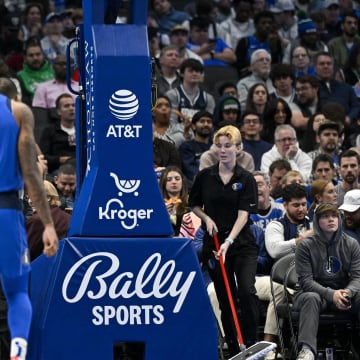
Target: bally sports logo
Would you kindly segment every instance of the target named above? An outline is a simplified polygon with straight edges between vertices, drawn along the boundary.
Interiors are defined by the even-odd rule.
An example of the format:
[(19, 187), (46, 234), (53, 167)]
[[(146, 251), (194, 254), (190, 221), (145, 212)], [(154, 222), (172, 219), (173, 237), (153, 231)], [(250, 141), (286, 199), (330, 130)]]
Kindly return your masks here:
[[(131, 272), (127, 269), (119, 271), (121, 265), (118, 256), (110, 252), (97, 252), (85, 256), (72, 265), (65, 276), (62, 287), (62, 296), (67, 303), (74, 304), (79, 302), (85, 298), (96, 302), (103, 298), (116, 302), (116, 306), (112, 304), (104, 305), (97, 304), (92, 309), (92, 322), (95, 326), (108, 325), (113, 321), (121, 325), (144, 325), (153, 323), (159, 325), (165, 322), (165, 316), (170, 312), (164, 310), (167, 302), (157, 303), (160, 299), (173, 298), (175, 302), (172, 313), (179, 313), (186, 299), (196, 274), (195, 270), (188, 272), (178, 271), (176, 261), (172, 259), (164, 261), (160, 253), (154, 253), (149, 256), (135, 273)], [(133, 298), (137, 304), (130, 304)], [(139, 298), (144, 304), (138, 305)]]
[(125, 120), (123, 121), (129, 120), (134, 117), (137, 113), (139, 108), (139, 102), (137, 96), (129, 90), (122, 89), (114, 92), (111, 97), (109, 101), (109, 109), (113, 116), (120, 120)]

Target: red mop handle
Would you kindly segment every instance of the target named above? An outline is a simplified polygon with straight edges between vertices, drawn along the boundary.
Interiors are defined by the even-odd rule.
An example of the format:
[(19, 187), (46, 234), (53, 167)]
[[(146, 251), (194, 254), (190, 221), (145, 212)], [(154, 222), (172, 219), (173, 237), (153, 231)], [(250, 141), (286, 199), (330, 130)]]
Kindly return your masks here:
[[(222, 255), (220, 255), (219, 262), (220, 262), (220, 266), (224, 281), (228, 298), (230, 305), (233, 318), (235, 325), (236, 330), (239, 343), (244, 346), (244, 343), (236, 311), (232, 294), (229, 283), (228, 278), (223, 259)], [(214, 239), (216, 251), (219, 251), (220, 247), (218, 237), (215, 233), (213, 237)]]

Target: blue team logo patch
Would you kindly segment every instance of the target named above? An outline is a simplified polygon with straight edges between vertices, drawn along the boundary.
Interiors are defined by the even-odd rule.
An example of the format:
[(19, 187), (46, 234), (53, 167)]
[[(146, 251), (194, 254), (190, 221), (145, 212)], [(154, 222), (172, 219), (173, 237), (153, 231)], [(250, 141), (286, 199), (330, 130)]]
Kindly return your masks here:
[(238, 191), (242, 190), (243, 186), (243, 184), (239, 182), (240, 183), (234, 183), (232, 186), (233, 191)]
[(334, 256), (329, 256), (326, 265), (326, 272), (330, 274), (334, 274), (338, 273), (341, 267), (341, 263), (340, 263), (339, 259)]

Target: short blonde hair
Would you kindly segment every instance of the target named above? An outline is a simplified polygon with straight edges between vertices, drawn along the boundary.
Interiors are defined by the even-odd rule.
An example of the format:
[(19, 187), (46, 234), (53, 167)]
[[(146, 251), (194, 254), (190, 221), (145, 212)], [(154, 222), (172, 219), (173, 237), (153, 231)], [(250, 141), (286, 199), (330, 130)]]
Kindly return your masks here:
[(213, 139), (213, 143), (215, 144), (219, 143), (219, 137), (224, 136), (225, 136), (235, 145), (240, 145), (242, 140), (241, 138), (241, 134), (238, 128), (234, 126), (230, 125), (221, 128), (215, 133)]
[(46, 180), (44, 180), (44, 186), (47, 197), (50, 197), (49, 201), (49, 205), (52, 206), (60, 206), (60, 201), (58, 192), (54, 185), (50, 182)]

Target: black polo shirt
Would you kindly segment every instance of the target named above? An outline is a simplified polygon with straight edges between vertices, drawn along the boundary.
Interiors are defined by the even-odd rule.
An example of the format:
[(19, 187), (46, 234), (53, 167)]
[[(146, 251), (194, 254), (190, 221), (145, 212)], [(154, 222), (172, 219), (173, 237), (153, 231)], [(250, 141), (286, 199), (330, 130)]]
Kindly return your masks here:
[[(216, 224), (219, 230), (218, 237), (221, 244), (229, 234), (238, 216), (238, 210), (243, 210), (252, 213), (256, 213), (258, 206), (257, 184), (252, 174), (238, 165), (235, 167), (234, 174), (228, 184), (224, 185), (219, 175), (219, 164), (204, 169), (198, 173), (190, 193), (189, 202), (190, 207), (200, 206), (207, 215), (211, 217)], [(257, 251), (256, 243), (249, 227), (251, 223), (250, 219), (236, 239), (234, 239), (234, 243), (229, 249), (227, 257), (244, 251), (244, 247)], [(203, 251), (204, 255), (212, 256), (212, 252), (215, 248), (214, 242), (211, 236), (206, 233), (204, 240)], [(202, 224), (202, 225), (206, 232), (206, 225)]]

